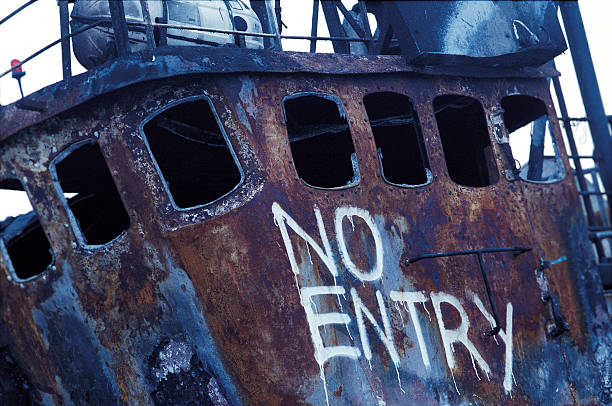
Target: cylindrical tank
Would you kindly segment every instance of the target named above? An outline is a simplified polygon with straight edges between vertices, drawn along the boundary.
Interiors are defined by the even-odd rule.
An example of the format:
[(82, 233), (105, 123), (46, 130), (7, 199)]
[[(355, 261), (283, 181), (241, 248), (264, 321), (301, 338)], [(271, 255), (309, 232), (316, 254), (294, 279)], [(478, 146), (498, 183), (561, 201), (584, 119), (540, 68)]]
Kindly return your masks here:
[[(160, 22), (166, 14), (170, 25), (192, 26), (223, 30), (231, 30), (262, 33), (261, 24), (256, 14), (247, 4), (240, 0), (167, 0), (166, 2), (146, 0), (150, 12), (151, 22)], [(106, 20), (107, 24), (92, 28), (73, 37), (73, 47), (76, 58), (85, 68), (90, 69), (116, 57), (116, 52), (108, 0), (76, 0), (71, 16), (72, 32), (76, 31), (93, 22)], [(176, 46), (197, 45), (218, 46), (237, 43), (235, 35), (226, 33), (195, 31), (185, 29), (167, 28), (167, 44)], [(123, 0), (127, 23), (137, 23), (141, 24), (145, 21), (140, 0)], [(144, 27), (140, 25), (131, 25), (129, 29), (129, 38), (132, 52), (147, 48), (147, 40)], [(264, 47), (263, 38), (259, 37), (246, 36), (243, 41), (247, 48), (260, 49)]]

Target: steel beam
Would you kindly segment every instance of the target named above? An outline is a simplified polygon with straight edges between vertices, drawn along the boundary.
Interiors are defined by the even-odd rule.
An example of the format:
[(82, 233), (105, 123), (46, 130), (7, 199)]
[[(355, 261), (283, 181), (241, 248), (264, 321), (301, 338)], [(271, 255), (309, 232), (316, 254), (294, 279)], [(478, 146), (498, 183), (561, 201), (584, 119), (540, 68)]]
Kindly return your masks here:
[[(336, 2), (326, 1), (322, 1), (321, 4), (329, 31), (332, 37), (346, 37), (346, 33), (342, 27), (338, 13)], [(334, 52), (339, 53), (349, 53), (349, 44), (343, 41), (332, 41)]]

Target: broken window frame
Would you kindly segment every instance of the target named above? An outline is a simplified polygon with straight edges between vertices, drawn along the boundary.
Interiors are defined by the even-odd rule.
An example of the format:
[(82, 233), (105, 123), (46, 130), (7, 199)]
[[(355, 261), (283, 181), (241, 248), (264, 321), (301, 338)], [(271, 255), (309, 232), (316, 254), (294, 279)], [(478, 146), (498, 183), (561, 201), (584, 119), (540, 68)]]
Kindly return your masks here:
[[(110, 246), (126, 235), (131, 225), (131, 218), (128, 227), (111, 240), (103, 244), (88, 244), (85, 236), (82, 231), (78, 220), (72, 210), (61, 186), (57, 172), (56, 165), (66, 158), (72, 153), (87, 144), (96, 144), (100, 147), (97, 139), (92, 138), (87, 139), (75, 142), (69, 145), (53, 158), (49, 165), (49, 169), (53, 182), (53, 186), (58, 197), (61, 203), (64, 208), (74, 235), (78, 243), (82, 248), (89, 249), (97, 249)], [(122, 199), (121, 202), (128, 216), (130, 216)], [(112, 172), (107, 166), (109, 176), (113, 177)], [(100, 153), (103, 154), (102, 148), (100, 148)], [(120, 198), (122, 194), (118, 192)], [(115, 188), (117, 187), (115, 183)]]
[[(485, 109), (486, 103), (484, 103), (479, 94), (474, 94), (459, 92), (448, 91), (448, 92), (435, 93), (429, 101), (428, 104), (431, 109), (431, 114), (435, 128), (435, 132), (440, 144), (440, 148), (445, 168), (445, 173), (448, 179), (454, 184), (462, 187), (478, 189), (492, 187), (499, 183), (502, 177), (499, 164), (497, 158), (497, 153), (494, 144), (495, 138), (490, 130), (491, 117), (487, 109)], [(451, 175), (448, 165), (447, 157), (444, 150), (444, 144), (442, 136), (440, 132), (437, 115), (434, 104), (436, 99), (444, 96), (458, 96), (470, 98), (477, 102), (481, 108), (483, 121), (485, 125), (491, 151), (490, 161), (486, 164), (492, 172), (489, 172), (489, 180), (494, 174), (496, 179), (485, 185), (467, 185), (457, 182)]]
[[(355, 147), (355, 141), (350, 126), (349, 120), (347, 119), (346, 110), (340, 98), (335, 95), (327, 93), (315, 91), (301, 91), (286, 95), (282, 98), (281, 105), (287, 137), (287, 144), (292, 161), (292, 165), (295, 174), (301, 183), (312, 189), (329, 191), (332, 190), (346, 190), (358, 186), (361, 182), (361, 176), (358, 162), (357, 151)], [(291, 141), (289, 138), (289, 133), (287, 127), (287, 116), (285, 108), (285, 103), (286, 101), (307, 96), (317, 96), (331, 101), (335, 103), (338, 109), (340, 116), (345, 118), (347, 125), (347, 127), (354, 151), (350, 158), (353, 170), (353, 175), (352, 182), (348, 184), (340, 186), (327, 188), (308, 184), (300, 175), (297, 169), (291, 148)]]
[[(143, 142), (159, 178), (162, 186), (174, 210), (180, 212), (186, 212), (196, 210), (218, 204), (221, 201), (226, 199), (244, 185), (246, 176), (243, 168), (217, 112), (210, 96), (203, 94), (175, 100), (152, 112), (140, 123), (138, 128), (140, 137)], [(153, 153), (144, 130), (145, 125), (161, 114), (165, 111), (182, 104), (192, 102), (198, 100), (205, 100), (208, 104), (218, 126), (221, 134), (227, 146), (240, 175), (240, 180), (233, 188), (221, 196), (212, 201), (194, 206), (186, 207), (179, 207), (176, 203), (166, 179)]]
[[(367, 93), (362, 98), (362, 104), (365, 111), (375, 144), (378, 162), (379, 162), (380, 173), (382, 178), (387, 184), (398, 187), (412, 189), (427, 186), (433, 182), (433, 174), (426, 147), (419, 115), (416, 109), (414, 108), (415, 104), (409, 95), (395, 91), (376, 90), (376, 91)], [(376, 142), (372, 125), (372, 121), (369, 117), (365, 103), (365, 98), (369, 95), (373, 95), (378, 93), (392, 93), (392, 94), (404, 97), (411, 107), (414, 116), (413, 123), (418, 146), (426, 178), (426, 182), (419, 184), (400, 184), (389, 181), (385, 175), (383, 164), (383, 154), (381, 149), (376, 144)]]
[[(556, 117), (551, 112), (546, 102), (539, 97), (534, 95), (523, 93), (515, 93), (505, 95), (499, 99), (497, 108), (502, 114), (502, 118), (505, 140), (513, 162), (512, 163), (513, 167), (511, 169), (516, 173), (516, 178), (524, 182), (535, 184), (553, 184), (564, 180), (566, 176), (566, 167), (563, 162), (563, 158), (560, 151), (557, 136), (554, 131), (555, 125), (558, 129), (558, 123), (553, 123), (550, 117)], [(540, 181), (529, 179), (520, 175), (519, 173), (521, 168), (516, 167), (517, 160), (514, 156), (510, 142), (511, 133), (506, 126), (506, 122), (503, 116), (504, 110), (502, 106), (502, 100), (507, 97), (511, 97), (513, 96), (522, 96), (536, 99), (542, 103), (545, 109), (547, 121), (546, 124), (544, 138), (543, 142), (546, 143), (546, 131), (550, 136), (552, 145), (555, 156), (555, 163), (559, 169), (560, 177), (556, 179)], [(526, 125), (535, 123), (535, 120)]]
[(29, 201), (33, 211), (49, 244), (51, 257), (51, 261), (44, 270), (37, 274), (28, 278), (23, 279), (19, 277), (14, 267), (12, 259), (9, 254), (3, 235), (0, 235), (0, 256), (2, 256), (2, 262), (0, 262), (0, 266), (4, 263), (7, 273), (8, 271), (8, 279), (13, 281), (16, 283), (28, 283), (45, 276), (49, 270), (55, 270), (56, 265), (56, 254), (51, 244), (51, 239), (41, 221), (41, 217), (33, 204), (29, 194), (22, 181), (14, 177), (0, 179), (3, 181), (8, 180), (14, 180), (19, 182)]

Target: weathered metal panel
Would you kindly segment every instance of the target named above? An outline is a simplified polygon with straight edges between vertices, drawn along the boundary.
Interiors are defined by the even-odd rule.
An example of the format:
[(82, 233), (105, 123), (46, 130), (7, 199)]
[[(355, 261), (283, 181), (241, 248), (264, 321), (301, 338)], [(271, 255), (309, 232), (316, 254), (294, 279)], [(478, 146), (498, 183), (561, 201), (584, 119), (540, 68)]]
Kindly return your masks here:
[(557, 7), (554, 2), (546, 1), (512, 2), (489, 1), (476, 2), (468, 1), (407, 1), (369, 2), (368, 7), (376, 14), (378, 22), (390, 22), (403, 54), (411, 63), (435, 65), (440, 64), (455, 64), (500, 66), (538, 66), (546, 63), (567, 49), (564, 36), (557, 18)]
[(214, 48), (190, 47), (167, 47), (135, 53), (125, 58), (117, 58), (82, 74), (74, 76), (70, 81), (58, 82), (7, 106), (0, 107), (0, 141), (5, 139), (17, 131), (44, 120), (103, 94), (143, 81), (199, 73), (234, 73), (257, 72), (279, 73), (292, 72), (304, 72), (351, 75), (390, 72), (417, 72), (425, 74), (448, 74), (472, 77), (542, 77), (559, 74), (555, 70), (547, 66), (516, 69), (500, 68), (492, 69), (478, 66), (464, 67), (414, 66), (407, 64), (404, 58), (397, 56), (367, 56), (282, 52), (221, 48)]
[[(584, 226), (565, 151), (561, 148), (567, 176), (557, 183), (542, 185), (506, 180), (502, 171), (509, 167), (492, 136), (499, 182), (479, 189), (453, 184), (448, 175), (432, 106), (435, 95), (460, 94), (476, 97), (485, 109), (490, 134), (505, 130), (494, 119), (501, 97), (511, 92), (541, 97), (554, 117), (545, 79), (485, 79), (404, 72), (353, 76), (290, 72), (272, 75), (263, 73), (182, 76), (135, 84), (99, 97), (17, 133), (0, 144), (0, 178), (27, 178), (25, 184), (55, 252), (55, 267), (27, 284), (8, 279), (7, 265), (0, 257), (0, 318), (5, 322), (11, 351), (47, 403), (179, 404), (185, 398), (201, 400), (213, 377), (229, 404), (326, 404), (365, 404), (603, 405), (610, 401), (610, 324), (587, 242), (580, 231)], [(170, 102), (203, 94), (209, 95), (247, 177), (233, 193), (212, 204), (191, 210), (175, 210), (138, 129), (144, 119)], [(332, 94), (342, 102), (352, 134), (361, 176), (358, 186), (335, 190), (313, 189), (300, 181), (293, 166), (281, 105), (284, 96), (303, 91)], [(79, 246), (48, 169), (50, 161), (69, 145), (88, 137), (97, 138), (132, 222), (127, 232), (106, 246), (93, 249)], [(362, 97), (374, 91), (396, 91), (410, 97), (418, 114), (433, 175), (432, 183), (418, 188), (401, 188), (384, 182)], [(491, 309), (475, 256), (429, 259), (405, 266), (405, 258), (436, 252), (529, 245), (534, 250), (516, 257), (511, 253), (486, 254), (484, 258), (503, 333), (489, 338)], [(552, 338), (548, 303), (542, 302), (542, 278), (546, 279), (571, 330)], [(315, 354), (318, 333), (325, 347), (342, 345), (345, 356), (330, 357), (321, 370)], [(306, 309), (319, 313), (340, 312), (347, 321), (313, 328)], [(568, 260), (539, 272), (540, 258), (550, 260), (565, 255)], [(562, 144), (557, 121), (552, 119), (554, 137)], [(368, 320), (360, 303), (371, 313), (379, 330)], [(311, 302), (308, 288), (319, 288)], [(470, 321), (465, 336), (459, 332)]]

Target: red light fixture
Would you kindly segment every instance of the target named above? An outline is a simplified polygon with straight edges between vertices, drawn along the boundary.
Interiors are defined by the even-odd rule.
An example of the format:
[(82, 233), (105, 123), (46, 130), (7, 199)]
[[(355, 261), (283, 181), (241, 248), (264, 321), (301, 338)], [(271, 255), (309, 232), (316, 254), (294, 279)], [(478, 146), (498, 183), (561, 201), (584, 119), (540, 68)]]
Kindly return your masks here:
[(12, 77), (18, 80), (19, 87), (22, 98), (24, 97), (23, 91), (22, 89), (21, 78), (25, 75), (25, 71), (23, 71), (20, 60), (15, 59), (11, 60), (11, 69)]
[(23, 70), (19, 60), (15, 59), (11, 60), (12, 76), (14, 78), (22, 77), (26, 74)]

